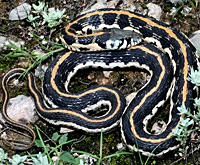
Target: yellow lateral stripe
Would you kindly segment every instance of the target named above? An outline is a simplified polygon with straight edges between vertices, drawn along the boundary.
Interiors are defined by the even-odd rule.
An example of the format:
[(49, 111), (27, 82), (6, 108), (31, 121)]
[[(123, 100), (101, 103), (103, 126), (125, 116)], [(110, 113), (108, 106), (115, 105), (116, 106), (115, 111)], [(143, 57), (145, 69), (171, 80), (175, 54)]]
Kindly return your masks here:
[(15, 126), (19, 126), (18, 127), (27, 131), (32, 135), (32, 142), (25, 147), (15, 147), (19, 149), (20, 149), (20, 148), (24, 150), (27, 149), (28, 149), (34, 145), (36, 137), (35, 132), (30, 128), (26, 125), (21, 123), (19, 123), (16, 121), (11, 119), (7, 114), (7, 110), (6, 103), (8, 100), (8, 93), (6, 89), (6, 86), (3, 85), (5, 81), (5, 77), (7, 77), (7, 75), (11, 72), (15, 71), (16, 70), (20, 70), (25, 71), (25, 69), (20, 68), (16, 68), (14, 69), (13, 69), (6, 73), (7, 74), (3, 76), (2, 83), (2, 88), (4, 92), (4, 100), (2, 110), (2, 114), (3, 112), (4, 117), (7, 121), (7, 122), (11, 124), (15, 124)]
[[(71, 51), (68, 52), (62, 56), (53, 68), (50, 82), (52, 87), (56, 92), (62, 96), (74, 98), (78, 98), (84, 96), (88, 94), (93, 93), (100, 90), (105, 90), (110, 92), (114, 94), (116, 95), (114, 96), (118, 96), (118, 95), (114, 90), (103, 87), (101, 87), (87, 91), (83, 93), (76, 95), (64, 93), (59, 90), (55, 82), (55, 80), (56, 74), (60, 64), (62, 64), (67, 57), (73, 52)], [(117, 101), (120, 101), (118, 98)]]
[(31, 87), (31, 82), (32, 84), (31, 79), (29, 74), (28, 80), (29, 78), (29, 87), (31, 91), (34, 95), (36, 99), (36, 103), (40, 109), (41, 111), (50, 113), (54, 112), (52, 113), (60, 113), (73, 115), (85, 120), (85, 121), (92, 122), (103, 122), (108, 120), (114, 117), (115, 113), (116, 115), (120, 108), (121, 103), (120, 100), (118, 93), (117, 95), (116, 92), (106, 88), (103, 88), (103, 87), (97, 90), (103, 90), (101, 89), (106, 90), (112, 92), (112, 93), (115, 92), (115, 95), (117, 99), (118, 105), (113, 114), (109, 116), (106, 118), (99, 120), (101, 119), (89, 119), (86, 117), (80, 114), (69, 110), (62, 109), (52, 110), (54, 109), (48, 110), (43, 108), (40, 103), (38, 96), (35, 92)]
[(147, 18), (141, 17), (127, 11), (95, 11), (97, 12), (89, 13), (72, 22), (67, 25), (65, 29), (66, 33), (68, 33), (72, 36), (77, 37), (81, 37), (94, 36), (101, 35), (104, 33), (102, 32), (96, 33), (88, 35), (81, 35), (83, 36), (73, 34), (68, 31), (72, 24), (74, 24), (80, 20), (85, 18), (88, 17), (95, 15), (109, 13), (121, 14), (128, 15), (130, 17), (138, 18), (139, 19), (151, 25), (159, 28), (162, 29), (172, 37), (178, 42), (181, 48), (181, 50), (183, 54), (185, 63), (184, 66), (184, 79), (183, 94), (183, 104), (185, 103), (187, 94), (187, 80), (186, 80), (188, 73), (188, 69), (187, 54), (185, 46), (183, 43), (169, 28), (159, 25), (152, 21)]
[(149, 96), (150, 96), (155, 92), (156, 92), (160, 85), (163, 78), (165, 74), (165, 67), (160, 56), (156, 53), (144, 47), (141, 47), (142, 50), (151, 54), (157, 57), (159, 63), (162, 69), (162, 71), (160, 75), (158, 82), (157, 80), (157, 85), (153, 88), (151, 89), (149, 93), (147, 93), (141, 101), (134, 109), (131, 113), (130, 118), (131, 129), (134, 135), (139, 139), (146, 142), (158, 143), (163, 141), (164, 140), (168, 139), (172, 136), (171, 135), (170, 133), (166, 138), (162, 139), (153, 139), (143, 138), (138, 135), (135, 129), (135, 127), (133, 121), (133, 117), (134, 115), (137, 111), (144, 103)]
[[(14, 71), (15, 70), (19, 70), (19, 68), (14, 68), (16, 69), (13, 69), (6, 73), (7, 74), (3, 76), (2, 82), (1, 86), (2, 84), (2, 88), (5, 94), (5, 100), (4, 98), (5, 101), (3, 103), (3, 108), (2, 106), (3, 110), (4, 115), (7, 107), (5, 106), (7, 105), (5, 105), (8, 98), (8, 94), (7, 96), (8, 92), (6, 91), (6, 87), (3, 85), (5, 81), (5, 78), (9, 73)], [(5, 116), (7, 116), (6, 114)], [(22, 70), (23, 70), (23, 69), (22, 68)]]

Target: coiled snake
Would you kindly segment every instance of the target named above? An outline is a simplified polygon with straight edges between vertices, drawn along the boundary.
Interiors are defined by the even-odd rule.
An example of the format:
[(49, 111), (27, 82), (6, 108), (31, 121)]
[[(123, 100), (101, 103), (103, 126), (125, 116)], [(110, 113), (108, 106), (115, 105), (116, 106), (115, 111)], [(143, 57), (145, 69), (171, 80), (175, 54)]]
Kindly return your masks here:
[[(43, 93), (49, 104), (52, 108), (47, 107), (44, 103), (41, 95), (36, 88), (34, 83), (34, 79), (30, 72), (27, 75), (27, 81), (29, 90), (36, 104), (38, 114), (47, 121), (56, 125), (65, 125), (88, 132), (95, 133), (102, 131), (108, 131), (120, 123), (123, 140), (131, 150), (141, 151), (145, 155), (149, 155), (156, 146), (159, 146), (152, 155), (159, 156), (167, 152), (176, 148), (178, 144), (172, 136), (172, 132), (179, 123), (182, 116), (178, 115), (177, 107), (180, 107), (183, 103), (189, 109), (192, 105), (190, 98), (193, 98), (192, 84), (186, 80), (192, 67), (196, 68), (195, 49), (188, 39), (179, 31), (163, 23), (153, 19), (149, 19), (142, 15), (128, 11), (117, 9), (108, 9), (106, 8), (84, 14), (79, 16), (70, 22), (62, 31), (61, 38), (64, 44), (68, 50), (58, 55), (49, 67), (45, 74), (45, 78), (43, 84)], [(124, 68), (133, 66), (145, 69), (151, 74), (151, 78), (145, 86), (140, 90), (127, 106), (123, 94), (115, 88), (107, 86), (95, 86), (78, 93), (73, 94), (68, 92), (67, 87), (72, 76), (80, 69), (91, 67), (101, 67), (105, 69), (113, 69), (117, 67)], [(157, 135), (152, 134), (147, 131), (147, 123), (158, 110), (159, 107), (163, 105), (168, 98), (170, 98), (170, 114), (166, 129), (161, 133)], [(6, 87), (8, 80), (13, 77), (22, 73), (25, 70), (21, 68), (15, 68), (5, 74), (2, 80), (2, 86), (4, 97), (3, 109), (2, 111), (4, 116), (10, 124), (26, 129), (35, 137), (34, 132), (27, 127), (12, 120), (7, 116), (6, 109), (8, 98), (8, 93)], [(102, 104), (108, 105), (109, 109), (107, 113), (102, 116), (97, 117), (89, 115), (85, 112), (99, 108)], [(134, 147), (136, 143), (138, 148)], [(137, 44), (142, 41), (142, 44)]]

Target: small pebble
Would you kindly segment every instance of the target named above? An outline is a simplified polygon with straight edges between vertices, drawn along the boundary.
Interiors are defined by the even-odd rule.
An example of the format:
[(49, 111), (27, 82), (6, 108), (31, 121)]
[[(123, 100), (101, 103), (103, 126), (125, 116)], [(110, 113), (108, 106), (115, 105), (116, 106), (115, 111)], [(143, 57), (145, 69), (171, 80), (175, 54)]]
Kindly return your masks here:
[(38, 66), (36, 69), (35, 73), (35, 77), (41, 78), (39, 77), (43, 78), (46, 71), (48, 67), (49, 66), (43, 65), (40, 67)]
[(7, 135), (6, 132), (3, 132), (1, 135), (2, 140), (3, 139), (7, 139)]
[(55, 163), (59, 161), (61, 159), (57, 156), (53, 156), (52, 159), (54, 163), (55, 161)]
[(165, 130), (167, 126), (165, 122), (163, 121), (159, 121), (155, 123), (154, 123), (152, 127), (151, 132), (153, 132), (156, 136), (156, 134), (160, 134)]
[(20, 5), (15, 8), (16, 9), (11, 10), (11, 11), (9, 15), (9, 19), (12, 20), (22, 20), (26, 18), (27, 18), (31, 11), (31, 5), (28, 4), (28, 3), (24, 3)]
[(114, 71), (103, 71), (103, 73), (104, 77), (109, 78), (111, 73)]
[(123, 144), (124, 143), (119, 143), (117, 144), (117, 148), (120, 152), (120, 150), (124, 150), (125, 148)]
[(84, 164), (88, 165), (92, 165), (97, 163), (97, 159), (94, 158), (88, 155), (84, 154), (80, 155), (77, 157), (84, 159), (84, 161), (85, 159)]
[(63, 133), (67, 133), (74, 132), (74, 131), (75, 130), (71, 129), (65, 127), (61, 127), (60, 129), (60, 133), (65, 134)]
[(16, 86), (19, 84), (19, 79), (15, 79), (13, 82), (13, 85)]
[(177, 9), (176, 7), (172, 7), (170, 11), (170, 15), (172, 15), (176, 13)]
[(182, 2), (187, 2), (187, 0), (170, 0), (171, 3), (175, 5), (180, 4)]
[(183, 9), (183, 13), (189, 14), (187, 13), (190, 13), (192, 10), (192, 8), (191, 8), (187, 6), (186, 5)]
[(106, 0), (98, 0), (96, 3), (88, 8), (83, 9), (80, 14), (82, 14), (95, 10), (102, 8), (107, 8), (107, 4)]

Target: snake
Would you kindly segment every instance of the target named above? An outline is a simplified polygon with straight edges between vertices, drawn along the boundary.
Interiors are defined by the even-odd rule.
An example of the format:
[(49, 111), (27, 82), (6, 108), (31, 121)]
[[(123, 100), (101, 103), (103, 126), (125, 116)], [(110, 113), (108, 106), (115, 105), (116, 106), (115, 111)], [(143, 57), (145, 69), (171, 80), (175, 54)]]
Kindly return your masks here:
[[(192, 83), (187, 80), (192, 68), (196, 68), (197, 65), (195, 53), (196, 49), (185, 35), (178, 30), (164, 23), (137, 13), (120, 9), (104, 8), (80, 15), (68, 23), (62, 30), (60, 37), (63, 44), (66, 48), (63, 52), (57, 55), (46, 71), (44, 78), (42, 89), (43, 95), (36, 87), (33, 75), (28, 72), (26, 76), (28, 89), (35, 102), (37, 112), (41, 118), (54, 125), (63, 125), (90, 133), (110, 132), (116, 126), (120, 125), (122, 139), (131, 151), (139, 151), (144, 155), (159, 156), (176, 149), (179, 145), (173, 135), (173, 131), (180, 123), (181, 118), (184, 118), (185, 114), (179, 115), (177, 108), (184, 105), (188, 108), (192, 108), (192, 103), (191, 99), (195, 96)], [(151, 77), (145, 85), (137, 91), (134, 97), (127, 103), (125, 97), (118, 89), (105, 85), (101, 85), (93, 86), (77, 93), (73, 93), (69, 92), (68, 88), (71, 78), (80, 70), (87, 68), (102, 68), (106, 70), (113, 70), (117, 68), (133, 68), (131, 67), (141, 68), (149, 72)], [(4, 74), (1, 80), (1, 86), (3, 93), (3, 104), (2, 113), (4, 117), (10, 124), (28, 131), (33, 136), (32, 143), (27, 148), (33, 145), (36, 136), (34, 132), (27, 126), (10, 119), (6, 112), (9, 97), (7, 87), (8, 81), (12, 78), (23, 73), (26, 70), (22, 68), (15, 68)], [(160, 134), (153, 134), (147, 130), (147, 126), (156, 113), (160, 112), (168, 99), (170, 103), (169, 110), (169, 119), (166, 127)], [(90, 112), (96, 112), (104, 107), (108, 110), (101, 115), (90, 115)]]

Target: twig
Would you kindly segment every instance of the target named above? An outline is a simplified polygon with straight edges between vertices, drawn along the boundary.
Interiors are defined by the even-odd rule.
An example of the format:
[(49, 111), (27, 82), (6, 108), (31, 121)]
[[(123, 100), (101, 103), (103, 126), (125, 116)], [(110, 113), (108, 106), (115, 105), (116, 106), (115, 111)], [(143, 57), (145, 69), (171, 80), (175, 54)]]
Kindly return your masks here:
[(187, 158), (192, 154), (195, 152), (200, 150), (200, 145), (193, 150), (187, 154), (186, 153), (185, 157), (182, 157), (177, 160), (170, 165), (173, 165), (177, 163), (182, 160), (182, 159)]

